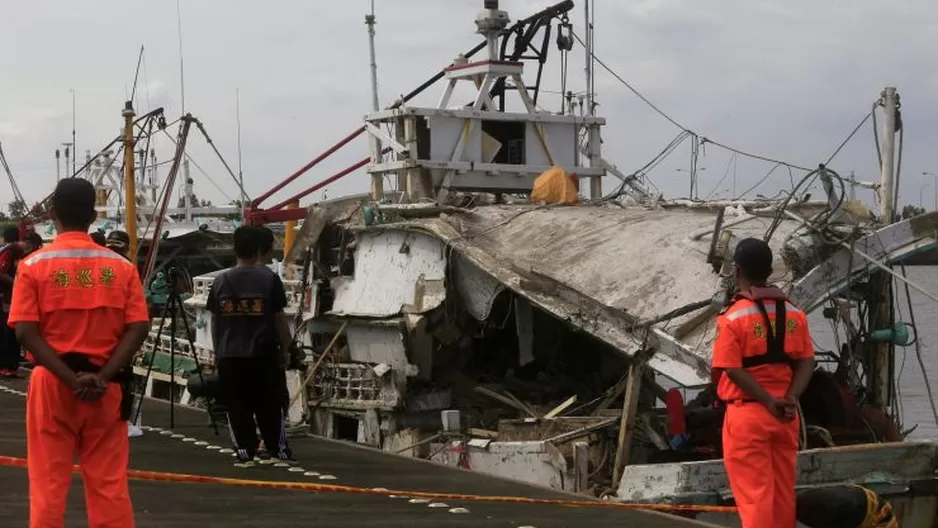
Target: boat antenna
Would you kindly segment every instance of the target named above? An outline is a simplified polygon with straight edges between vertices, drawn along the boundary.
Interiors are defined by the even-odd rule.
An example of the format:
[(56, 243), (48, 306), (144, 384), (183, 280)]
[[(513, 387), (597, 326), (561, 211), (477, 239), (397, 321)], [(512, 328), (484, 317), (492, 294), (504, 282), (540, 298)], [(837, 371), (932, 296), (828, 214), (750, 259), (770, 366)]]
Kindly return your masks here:
[(241, 191), (241, 208), (247, 207), (248, 198), (244, 186), (242, 160), (242, 152), (240, 106), (240, 100), (239, 89), (236, 87), (236, 115), (237, 137), (238, 161), (238, 174), (239, 184)]
[(180, 0), (176, 0), (177, 22), (177, 28), (179, 48), (180, 85), (181, 93), (181, 104), (182, 110), (181, 114), (185, 116), (185, 99), (184, 76), (183, 44), (182, 36), (181, 15)]
[[(370, 5), (371, 8), (370, 13), (365, 15), (365, 22), (368, 29), (370, 60), (370, 67), (372, 98), (372, 110), (376, 112), (379, 110), (379, 102), (377, 76), (376, 51), (375, 46), (375, 26), (376, 22), (375, 9), (375, 1), (371, 0)], [(376, 138), (372, 137), (371, 139), (373, 163), (379, 163), (381, 160), (383, 147), (380, 141)], [(376, 190), (383, 185), (382, 176), (377, 175), (372, 183), (372, 194), (377, 197), (384, 193)], [(405, 187), (398, 181), (399, 190)]]
[(593, 52), (594, 42), (594, 30), (595, 4), (590, 0), (584, 1), (585, 16), (584, 20), (585, 26), (585, 43), (586, 63), (585, 67), (586, 87), (586, 115), (591, 117), (594, 113), (594, 84), (593, 76), (594, 56)]
[(76, 162), (78, 150), (76, 140), (76, 91), (73, 87), (70, 91), (72, 96), (72, 149), (73, 153), (72, 164), (72, 176), (76, 174)]
[(372, 108), (375, 112), (379, 110), (379, 105), (376, 56), (375, 45), (375, 26), (376, 22), (375, 9), (375, 1), (371, 0), (371, 9), (370, 14), (366, 15), (365, 20), (368, 30), (369, 39), (370, 59), (371, 82), (372, 94)]

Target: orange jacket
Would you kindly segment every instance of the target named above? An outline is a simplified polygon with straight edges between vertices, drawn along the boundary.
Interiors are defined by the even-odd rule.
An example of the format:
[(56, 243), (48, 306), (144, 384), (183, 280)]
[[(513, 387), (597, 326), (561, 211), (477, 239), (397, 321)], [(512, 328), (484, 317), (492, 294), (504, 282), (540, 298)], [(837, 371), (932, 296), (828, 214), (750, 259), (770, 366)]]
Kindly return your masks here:
[(135, 266), (117, 253), (99, 246), (85, 233), (67, 232), (57, 236), (53, 243), (23, 259), (18, 266), (8, 324), (12, 326), (19, 322), (39, 322), (41, 336), (58, 353), (79, 352), (96, 358), (103, 363), (110, 357), (123, 334), (125, 325), (149, 320), (143, 289)]
[[(794, 307), (777, 288), (755, 288), (750, 292), (744, 292), (735, 296), (732, 303), (717, 319), (717, 334), (714, 344), (712, 359), (712, 377), (717, 386), (717, 396), (724, 401), (752, 399), (726, 376), (722, 376), (722, 371), (729, 368), (744, 368), (771, 395), (777, 398), (784, 397), (792, 381), (791, 361), (814, 358), (814, 350), (805, 313)], [(780, 341), (785, 356), (772, 354), (774, 347), (769, 344), (771, 336)], [(777, 309), (780, 305), (784, 307), (784, 328), (779, 328), (776, 324)], [(765, 313), (760, 308), (760, 304), (764, 307)]]

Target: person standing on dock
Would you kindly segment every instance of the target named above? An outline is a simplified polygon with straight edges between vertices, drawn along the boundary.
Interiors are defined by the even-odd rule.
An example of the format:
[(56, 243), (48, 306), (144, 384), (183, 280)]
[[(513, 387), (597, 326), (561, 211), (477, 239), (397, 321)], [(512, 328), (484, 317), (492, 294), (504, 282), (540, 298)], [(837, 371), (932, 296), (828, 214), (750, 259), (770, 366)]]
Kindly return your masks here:
[(283, 389), (285, 383), (282, 356), (292, 342), (284, 310), (287, 304), (286, 293), (280, 277), (265, 266), (258, 265), (260, 254), (260, 237), (257, 227), (241, 226), (234, 232), (234, 248), (237, 259), (237, 266), (224, 272), (214, 280), (207, 301), (207, 308), (213, 315), (211, 329), (219, 381), (225, 405), (228, 409), (228, 419), (238, 460), (236, 466), (251, 467), (260, 446), (255, 430), (259, 428), (269, 455), (284, 461), (292, 461), (293, 457), (286, 436)]
[(810, 381), (814, 368), (814, 351), (805, 313), (792, 305), (780, 289), (766, 285), (772, 270), (773, 253), (765, 241), (751, 238), (739, 242), (734, 255), (735, 273), (738, 292), (717, 319), (717, 331), (712, 358), (712, 374), (719, 398), (726, 406), (723, 433), (724, 462), (743, 528), (794, 528), (796, 524), (795, 482), (799, 435), (798, 401)]
[(127, 478), (129, 451), (127, 432), (129, 363), (148, 333), (149, 319), (141, 283), (135, 268), (122, 257), (97, 245), (87, 233), (95, 215), (95, 189), (89, 181), (77, 177), (60, 180), (53, 194), (51, 211), (58, 233), (53, 243), (20, 261), (8, 320), (35, 365), (28, 389), (26, 422), (30, 495), (30, 526), (35, 527), (63, 527), (67, 496), (72, 479), (73, 459), (77, 453), (86, 492), (88, 524), (94, 526), (134, 527), (134, 519)]
[(17, 378), (21, 353), (20, 346), (15, 337), (13, 330), (7, 326), (7, 320), (9, 313), (16, 265), (22, 254), (19, 230), (16, 226), (10, 226), (3, 230), (3, 243), (0, 247), (0, 326), (0, 378)]

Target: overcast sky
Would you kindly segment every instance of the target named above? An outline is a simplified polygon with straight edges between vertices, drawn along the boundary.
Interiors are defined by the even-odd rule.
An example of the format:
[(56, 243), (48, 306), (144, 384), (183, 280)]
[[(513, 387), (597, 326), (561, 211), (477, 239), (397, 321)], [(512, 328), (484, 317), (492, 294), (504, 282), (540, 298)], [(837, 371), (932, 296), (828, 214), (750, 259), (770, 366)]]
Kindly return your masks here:
[[(903, 202), (932, 207), (936, 182), (921, 172), (938, 170), (938, 75), (935, 59), (938, 48), (938, 4), (933, 0), (785, 0), (597, 0), (596, 54), (675, 119), (702, 135), (741, 149), (809, 167), (825, 160), (869, 109), (886, 84), (899, 87), (906, 131), (902, 173)], [(181, 0), (186, 110), (201, 119), (230, 164), (237, 170), (236, 89), (240, 90), (244, 173), (249, 194), (262, 192), (357, 127), (371, 106), (365, 14), (370, 0), (267, 0)], [(176, 1), (44, 0), (5, 4), (0, 37), (0, 71), (4, 71), (0, 102), (0, 141), (27, 200), (38, 200), (55, 186), (55, 149), (71, 138), (72, 107), (70, 88), (76, 91), (78, 151), (99, 150), (119, 133), (121, 110), (131, 88), (140, 45), (146, 47), (136, 101), (138, 111), (163, 105), (170, 120), (181, 114)], [(377, 0), (379, 87), (382, 106), (410, 90), (478, 41), (473, 22), (482, 0)], [(605, 71), (597, 70), (599, 112), (609, 120), (604, 133), (604, 154), (628, 173), (642, 165), (664, 147), (679, 130), (654, 113)], [(233, 184), (200, 138), (192, 136), (190, 152), (226, 195), (194, 168), (196, 194), (220, 204), (238, 196)], [(869, 122), (831, 166), (843, 175), (855, 170), (859, 179), (879, 179)], [(700, 197), (734, 195), (733, 168), (720, 186), (732, 155), (710, 145), (701, 161)], [(675, 169), (688, 167), (690, 145), (685, 144), (650, 176), (671, 198), (687, 195), (687, 176)], [(301, 180), (307, 186), (368, 154), (363, 138)], [(735, 163), (736, 195), (764, 176), (773, 165), (741, 158)], [(516, 20), (554, 2), (550, 0), (502, 0), (502, 7)], [(368, 189), (367, 176), (363, 171), (331, 186), (329, 197)], [(573, 51), (569, 73), (570, 89), (583, 89), (583, 49)], [(779, 170), (755, 192), (770, 195), (790, 185), (788, 171)], [(555, 47), (544, 88), (559, 90), (560, 71)], [(539, 102), (546, 110), (559, 111), (559, 97), (545, 93)], [(0, 199), (4, 208), (12, 193), (5, 178), (0, 182)], [(161, 160), (173, 155), (168, 140), (156, 143)], [(443, 87), (430, 88), (422, 103), (435, 104)], [(582, 34), (582, 0), (571, 19)]]

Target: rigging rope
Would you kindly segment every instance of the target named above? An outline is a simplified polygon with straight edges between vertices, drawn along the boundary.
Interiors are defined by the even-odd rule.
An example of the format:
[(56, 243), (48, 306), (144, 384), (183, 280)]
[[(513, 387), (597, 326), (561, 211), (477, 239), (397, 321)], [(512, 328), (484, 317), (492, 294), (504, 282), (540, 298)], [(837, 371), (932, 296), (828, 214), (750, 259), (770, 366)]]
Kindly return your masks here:
[[(603, 61), (596, 56), (595, 52), (591, 51), (590, 54), (592, 58), (610, 74), (659, 115), (681, 130), (692, 134), (699, 137), (703, 143), (710, 143), (714, 145), (743, 156), (773, 163), (776, 163), (807, 172), (812, 170), (792, 163), (782, 161), (751, 153), (732, 147), (698, 134), (674, 119), (653, 103), (634, 87), (626, 80)], [(582, 39), (574, 31), (573, 36), (581, 45), (586, 46)]]

